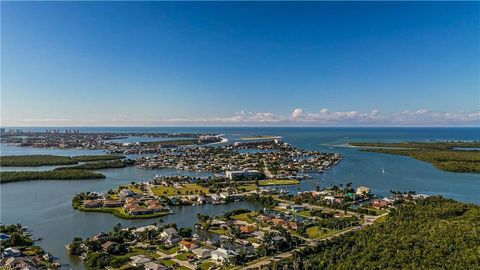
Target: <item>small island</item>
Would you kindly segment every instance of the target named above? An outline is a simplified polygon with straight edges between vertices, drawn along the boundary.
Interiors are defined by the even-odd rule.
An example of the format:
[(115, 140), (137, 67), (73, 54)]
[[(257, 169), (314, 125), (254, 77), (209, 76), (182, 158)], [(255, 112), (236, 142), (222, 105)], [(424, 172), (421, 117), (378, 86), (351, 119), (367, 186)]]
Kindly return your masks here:
[(412, 142), (390, 143), (376, 143), (358, 142), (350, 143), (351, 146), (360, 147), (362, 151), (391, 154), (408, 156), (413, 158), (431, 163), (432, 165), (441, 170), (453, 172), (459, 172), (480, 173), (480, 142), (455, 142)]
[[(66, 180), (89, 179), (101, 179), (106, 177), (103, 174), (90, 171), (93, 170), (111, 168), (122, 168), (126, 166), (135, 164), (133, 160), (125, 159), (125, 156), (113, 155), (88, 155), (71, 157), (67, 156), (41, 155), (23, 155), (19, 156), (6, 156), (0, 157), (0, 166), (7, 167), (30, 167), (60, 165), (69, 165), (69, 166), (59, 167), (52, 170), (44, 171), (4, 171), (0, 172), (0, 183), (4, 183), (34, 180)], [(77, 164), (76, 166), (70, 166)]]

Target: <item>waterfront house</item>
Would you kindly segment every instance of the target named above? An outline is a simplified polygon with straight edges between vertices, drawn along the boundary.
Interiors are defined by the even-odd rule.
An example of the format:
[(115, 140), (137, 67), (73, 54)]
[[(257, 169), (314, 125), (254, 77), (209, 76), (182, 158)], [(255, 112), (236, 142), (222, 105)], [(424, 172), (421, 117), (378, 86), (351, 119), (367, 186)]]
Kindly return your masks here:
[(101, 247), (103, 251), (108, 253), (109, 249), (114, 246), (118, 244), (116, 242), (108, 241), (106, 242), (105, 243), (101, 245)]
[(16, 248), (12, 247), (10, 247), (5, 249), (2, 255), (3, 255), (3, 258), (16, 257), (20, 257), (22, 254), (20, 250)]
[(131, 208), (129, 209), (129, 213), (133, 215), (134, 215), (151, 214), (152, 212), (151, 210), (145, 207), (139, 206), (141, 207), (137, 207)]
[(124, 204), (119, 200), (104, 200), (103, 203), (103, 207), (120, 207)]
[(210, 257), (211, 255), (211, 251), (210, 249), (202, 248), (196, 248), (192, 250), (192, 252), (196, 257), (200, 259), (204, 259)]
[(167, 228), (161, 233), (161, 237), (165, 244), (169, 246), (172, 246), (180, 242), (182, 239), (174, 228)]
[(363, 186), (359, 186), (358, 188), (357, 186), (356, 193), (358, 195), (365, 195), (370, 194), (370, 188)]
[(102, 206), (102, 202), (99, 200), (84, 200), (83, 202), (83, 206), (86, 208), (95, 208), (100, 207)]
[(0, 242), (2, 242), (6, 241), (10, 239), (10, 236), (4, 233), (0, 233)]

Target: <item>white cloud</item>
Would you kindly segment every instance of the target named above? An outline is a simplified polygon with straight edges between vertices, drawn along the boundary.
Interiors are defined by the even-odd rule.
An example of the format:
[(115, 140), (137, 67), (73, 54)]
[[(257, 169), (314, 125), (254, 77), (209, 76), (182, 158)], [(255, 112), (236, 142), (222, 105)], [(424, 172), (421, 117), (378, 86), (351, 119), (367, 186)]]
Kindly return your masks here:
[(4, 126), (9, 125), (13, 126), (20, 125), (30, 126), (35, 125), (56, 126), (81, 125), (114, 126), (131, 126), (192, 125), (241, 125), (245, 126), (252, 125), (263, 125), (280, 126), (284, 125), (327, 126), (436, 126), (469, 125), (480, 126), (480, 111), (465, 112), (463, 111), (449, 112), (431, 111), (427, 109), (409, 110), (395, 113), (385, 114), (381, 113), (378, 109), (374, 109), (364, 112), (354, 110), (346, 111), (331, 111), (326, 108), (322, 108), (317, 112), (308, 113), (300, 108), (295, 108), (290, 115), (277, 114), (269, 112), (247, 112), (242, 110), (231, 116), (206, 118), (161, 118), (153, 117), (143, 118), (126, 115), (102, 119), (80, 119), (46, 118), (26, 119), (14, 121), (2, 121)]
[(291, 117), (295, 119), (298, 118), (300, 118), (302, 116), (303, 112), (303, 110), (301, 109), (294, 109), (294, 111), (292, 113)]

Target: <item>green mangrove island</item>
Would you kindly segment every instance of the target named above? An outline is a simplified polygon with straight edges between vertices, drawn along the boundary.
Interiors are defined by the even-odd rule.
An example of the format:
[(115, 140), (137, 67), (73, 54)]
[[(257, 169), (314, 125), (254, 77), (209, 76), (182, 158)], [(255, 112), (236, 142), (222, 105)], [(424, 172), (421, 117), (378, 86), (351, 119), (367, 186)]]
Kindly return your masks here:
[(70, 157), (68, 156), (44, 155), (14, 155), (10, 156), (0, 156), (0, 167), (32, 167), (36, 166), (59, 165), (74, 165), (80, 162), (105, 161), (112, 160), (117, 160), (124, 159), (126, 156), (116, 155), (86, 155)]
[(105, 175), (98, 173), (86, 170), (74, 169), (66, 169), (62, 170), (38, 171), (20, 171), (0, 172), (0, 183), (5, 183), (22, 181), (37, 180), (67, 180), (90, 179), (98, 179), (105, 178)]
[(432, 165), (441, 170), (453, 172), (461, 172), (480, 173), (480, 142), (412, 142), (390, 143), (379, 143), (355, 142), (349, 144), (352, 146), (361, 147), (363, 152), (364, 151), (408, 156), (413, 158), (431, 163)]

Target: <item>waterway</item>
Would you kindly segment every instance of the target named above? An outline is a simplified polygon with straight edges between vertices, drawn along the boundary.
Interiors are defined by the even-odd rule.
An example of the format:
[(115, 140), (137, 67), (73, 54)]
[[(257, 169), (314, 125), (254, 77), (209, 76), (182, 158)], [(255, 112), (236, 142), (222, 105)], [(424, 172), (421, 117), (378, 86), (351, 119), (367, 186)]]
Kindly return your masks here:
[[(428, 163), (403, 156), (364, 152), (345, 144), (355, 141), (375, 142), (473, 140), (480, 140), (480, 128), (79, 128), (83, 132), (200, 132), (225, 134), (230, 143), (245, 136), (268, 135), (281, 135), (284, 141), (305, 149), (341, 153), (344, 158), (338, 165), (322, 174), (310, 174), (315, 178), (305, 180), (298, 186), (286, 187), (291, 192), (312, 189), (319, 185), (324, 187), (352, 182), (354, 186), (364, 185), (370, 187), (374, 193), (384, 197), (391, 190), (405, 191), (414, 190), (418, 193), (436, 194), (462, 201), (480, 204), (480, 174), (441, 172)], [(10, 183), (0, 185), (0, 222), (4, 224), (21, 223), (33, 230), (34, 236), (44, 238), (39, 244), (45, 249), (61, 259), (68, 269), (84, 269), (83, 264), (67, 255), (64, 245), (77, 236), (85, 238), (102, 231), (109, 231), (118, 221), (125, 226), (142, 226), (157, 222), (159, 218), (143, 220), (122, 220), (109, 214), (80, 212), (71, 208), (71, 199), (74, 194), (85, 191), (95, 191), (104, 192), (119, 185), (134, 181), (148, 181), (156, 175), (173, 175), (178, 174), (198, 176), (206, 176), (207, 174), (166, 169), (162, 170), (144, 170), (131, 167), (126, 168), (98, 170), (106, 175), (107, 179), (72, 181), (51, 180)], [(174, 222), (181, 226), (193, 226), (196, 221), (196, 213), (219, 215), (226, 211), (238, 208), (255, 208), (260, 207), (244, 202), (221, 205), (187, 206), (174, 208), (175, 214), (162, 218), (167, 223)], [(24, 148), (8, 145), (1, 145), (1, 155), (40, 154), (65, 155), (101, 154), (103, 151)]]

